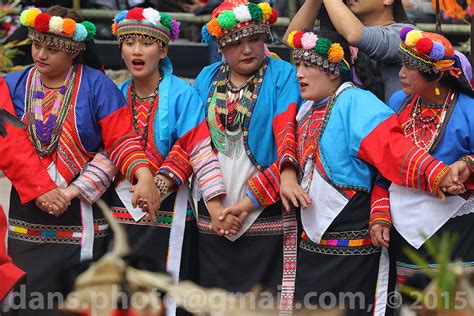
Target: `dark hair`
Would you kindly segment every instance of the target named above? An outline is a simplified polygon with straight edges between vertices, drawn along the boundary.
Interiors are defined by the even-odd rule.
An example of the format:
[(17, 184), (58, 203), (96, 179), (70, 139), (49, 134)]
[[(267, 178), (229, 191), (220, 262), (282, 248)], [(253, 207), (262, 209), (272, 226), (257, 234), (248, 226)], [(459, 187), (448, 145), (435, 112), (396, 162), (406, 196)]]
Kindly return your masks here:
[[(102, 70), (103, 66), (99, 58), (95, 52), (94, 46), (95, 46), (93, 39), (85, 41), (86, 47), (86, 51), (80, 51), (76, 58), (72, 61), (76, 64), (85, 64), (93, 68), (97, 69)], [(58, 5), (55, 5), (46, 10), (46, 13), (52, 16), (59, 16), (63, 18), (69, 18), (73, 20), (78, 23), (83, 22), (84, 18), (77, 12), (75, 10), (63, 7)]]
[[(449, 88), (455, 91), (464, 93), (470, 96), (474, 97), (474, 92), (472, 89), (471, 85), (465, 76), (462, 73), (459, 78), (454, 78), (456, 77), (451, 76), (449, 72), (444, 72), (440, 81), (439, 82), (440, 84)], [(429, 82), (432, 82), (439, 78), (439, 74), (435, 74), (430, 72), (424, 72), (420, 71), (421, 75)]]
[[(372, 60), (364, 53), (359, 50), (357, 62), (352, 66), (363, 83), (362, 89), (368, 90), (375, 94), (380, 99), (384, 102), (385, 96), (385, 91), (384, 82), (380, 71), (380, 67), (377, 66), (378, 62)], [(344, 37), (337, 32), (323, 4), (319, 13), (320, 25), (320, 34), (321, 36), (329, 39), (334, 42), (340, 43), (344, 50), (345, 54), (345, 58), (347, 62), (351, 63), (351, 58), (349, 46)], [(345, 73), (341, 75), (342, 82), (352, 81), (350, 73)]]
[(353, 66), (353, 70), (362, 82), (362, 89), (370, 91), (377, 96), (380, 100), (385, 101), (385, 86), (383, 77), (380, 71), (381, 67), (379, 66), (379, 62), (371, 59), (367, 54), (359, 50), (358, 52), (357, 59)]

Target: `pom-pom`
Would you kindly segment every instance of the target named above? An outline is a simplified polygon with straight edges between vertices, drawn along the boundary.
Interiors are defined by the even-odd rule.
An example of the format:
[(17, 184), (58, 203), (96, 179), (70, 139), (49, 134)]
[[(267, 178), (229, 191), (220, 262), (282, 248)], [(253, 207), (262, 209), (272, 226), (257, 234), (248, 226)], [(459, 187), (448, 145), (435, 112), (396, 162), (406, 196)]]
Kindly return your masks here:
[(332, 43), (329, 39), (323, 38), (319, 38), (314, 49), (317, 54), (324, 57), (328, 57), (328, 53)]
[(152, 8), (145, 8), (143, 11), (143, 15), (145, 19), (149, 21), (151, 23), (156, 25), (161, 22), (161, 17), (160, 13), (156, 10)]
[(211, 35), (218, 38), (222, 36), (223, 34), (223, 30), (221, 26), (219, 24), (217, 18), (212, 18), (207, 25), (208, 31)]
[(172, 20), (171, 16), (166, 13), (162, 13), (160, 23), (171, 31), (171, 30), (173, 27)]
[(253, 3), (249, 3), (247, 6), (253, 21), (259, 23), (257, 22), (261, 22), (263, 19), (263, 14), (262, 10), (258, 5)]
[(445, 49), (443, 45), (442, 44), (438, 42), (434, 42), (432, 47), (431, 52), (429, 55), (429, 57), (435, 60), (439, 60), (444, 58), (445, 53)]
[(88, 21), (85, 21), (81, 23), (86, 29), (87, 31), (87, 36), (86, 40), (89, 40), (93, 38), (96, 34), (96, 28), (94, 24)]
[(63, 31), (67, 36), (72, 37), (75, 31), (76, 27), (76, 21), (70, 18), (66, 18), (64, 19), (63, 20)]
[(332, 63), (339, 63), (344, 57), (344, 51), (342, 47), (339, 43), (334, 43), (330, 46), (328, 54), (328, 61)]
[(269, 24), (273, 25), (277, 21), (279, 16), (278, 12), (274, 9), (272, 7), (272, 13), (271, 17), (269, 21)]
[(240, 5), (233, 9), (233, 11), (238, 22), (240, 23), (247, 22), (252, 20), (252, 17), (248, 8), (246, 5)]
[(128, 11), (127, 16), (126, 14), (126, 19), (132, 20), (136, 20), (141, 21), (144, 19), (143, 14), (144, 9), (140, 7), (136, 7)]
[(219, 15), (217, 19), (220, 26), (225, 30), (230, 30), (237, 26), (237, 20), (235, 14), (232, 12), (234, 11), (226, 10)]
[(51, 18), (48, 14), (44, 13), (41, 13), (36, 17), (34, 27), (38, 32), (45, 33), (49, 31), (49, 22)]
[(35, 23), (35, 20), (38, 15), (42, 13), (39, 9), (33, 8), (34, 9), (30, 9), (27, 15), (26, 20), (26, 25), (29, 27), (34, 27)]
[(124, 10), (119, 13), (115, 15), (114, 19), (116, 23), (117, 23), (126, 18), (128, 11), (126, 10)]
[[(112, 33), (114, 35), (118, 34), (117, 33), (118, 25), (117, 23), (113, 23), (111, 27)], [(86, 32), (87, 34), (87, 29)]]
[(20, 21), (21, 25), (26, 26), (28, 26), (27, 19), (27, 17), (29, 13), (30, 9), (25, 9), (27, 10), (23, 10), (20, 15)]
[(312, 32), (305, 32), (301, 40), (302, 44), (302, 47), (306, 50), (310, 50), (314, 49), (315, 46), (318, 39), (317, 35)]
[(63, 32), (63, 20), (61, 17), (57, 16), (52, 16), (49, 22), (49, 32), (56, 34), (59, 34)]
[[(84, 41), (87, 37), (88, 34), (86, 29), (81, 23), (77, 23), (79, 24), (76, 24), (76, 28), (73, 36), (73, 40), (76, 41)], [(115, 22), (113, 25), (117, 26), (117, 24)]]
[(420, 53), (425, 55), (429, 55), (433, 46), (433, 42), (431, 39), (427, 38), (421, 38), (416, 44), (416, 50)]
[(180, 22), (176, 21), (177, 20), (172, 20), (171, 38), (173, 41), (179, 38), (180, 30)]
[(417, 42), (422, 38), (422, 32), (418, 30), (413, 30), (409, 32), (406, 34), (405, 44), (410, 47), (415, 47)]
[(203, 43), (209, 43), (215, 41), (216, 38), (210, 34), (208, 30), (208, 26), (206, 25), (205, 24), (202, 28), (201, 32), (202, 40)]
[(263, 20), (268, 22), (272, 15), (272, 9), (269, 3), (263, 2), (264, 3), (259, 3), (258, 5), (262, 11), (263, 15)]
[(406, 39), (406, 37), (407, 33), (413, 30), (415, 30), (414, 28), (410, 26), (405, 26), (407, 27), (403, 27), (400, 32), (400, 39), (403, 41), (407, 40)]
[(298, 32), (294, 35), (293, 40), (293, 41), (295, 48), (302, 48), (302, 38), (304, 34), (304, 32)]
[(290, 33), (287, 40), (289, 46), (294, 49), (295, 48), (294, 41), (294, 35), (295, 37), (296, 33), (298, 33), (297, 31), (294, 31)]

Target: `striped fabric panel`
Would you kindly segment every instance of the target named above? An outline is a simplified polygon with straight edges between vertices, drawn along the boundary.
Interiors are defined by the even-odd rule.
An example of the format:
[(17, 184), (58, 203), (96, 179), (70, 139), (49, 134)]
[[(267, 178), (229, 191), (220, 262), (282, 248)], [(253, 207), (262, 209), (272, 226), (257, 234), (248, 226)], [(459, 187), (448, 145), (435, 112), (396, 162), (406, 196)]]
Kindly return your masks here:
[(449, 169), (450, 168), (442, 163), (437, 161), (427, 153), (421, 149), (415, 146), (413, 146), (405, 156), (400, 173), (402, 177), (404, 186), (412, 188), (416, 188), (427, 191), (433, 194), (437, 192), (442, 179), (443, 179)]
[(180, 145), (179, 141), (175, 143), (175, 144), (160, 169), (159, 173), (164, 175), (174, 181), (178, 187), (183, 183), (190, 177), (193, 172), (189, 157), (185, 149)]
[(198, 180), (200, 189), (205, 201), (208, 201), (213, 198), (220, 195), (225, 194), (225, 187), (222, 175), (217, 158), (210, 145), (211, 139), (208, 137), (200, 142), (192, 148), (190, 155), (190, 162)]
[(371, 210), (369, 222), (369, 226), (374, 225), (372, 224), (378, 223), (386, 226), (391, 227), (390, 203), (389, 194), (388, 190), (384, 188), (377, 184), (375, 184), (373, 189), (371, 193)]
[[(320, 243), (318, 245), (328, 246), (339, 247), (353, 247), (372, 246), (373, 244), (371, 240), (370, 236), (366, 235), (368, 236), (363, 236), (366, 238), (348, 239), (321, 239)], [(305, 234), (307, 233), (303, 233), (302, 238), (305, 241), (311, 244), (317, 245)]]
[(89, 162), (85, 167), (83, 172), (72, 184), (81, 194), (80, 199), (89, 204), (93, 204), (98, 200), (111, 184), (111, 182), (118, 170), (111, 160), (102, 153), (97, 153), (92, 161)]
[(252, 201), (255, 207), (259, 207), (260, 206), (265, 207), (269, 205), (275, 204), (280, 198), (280, 175), (278, 163), (273, 163), (270, 167), (265, 170), (254, 177), (249, 179), (247, 182), (249, 189), (247, 192), (247, 194)]

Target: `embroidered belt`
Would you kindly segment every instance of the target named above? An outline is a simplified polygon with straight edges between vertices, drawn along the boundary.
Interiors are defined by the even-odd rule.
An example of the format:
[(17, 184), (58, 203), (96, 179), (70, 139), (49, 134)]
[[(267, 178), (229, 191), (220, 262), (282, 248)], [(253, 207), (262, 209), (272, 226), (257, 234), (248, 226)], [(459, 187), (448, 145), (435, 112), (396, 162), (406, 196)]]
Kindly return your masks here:
[(373, 245), (368, 233), (368, 230), (364, 230), (360, 231), (332, 232), (324, 234), (319, 244), (314, 242), (303, 232), (300, 244), (300, 248), (312, 252), (331, 255), (367, 255), (380, 252), (380, 248)]
[[(30, 242), (43, 243), (75, 244), (80, 245), (83, 234), (82, 232), (83, 226), (67, 226), (53, 225), (33, 224), (18, 220), (10, 219), (9, 222), (9, 231), (8, 238)], [(106, 219), (98, 219), (94, 221), (94, 237), (97, 238), (107, 237), (109, 226)]]
[[(262, 236), (279, 235), (283, 235), (283, 220), (281, 216), (273, 216), (275, 217), (258, 218), (251, 226), (242, 236)], [(199, 215), (198, 224), (197, 222), (198, 228), (200, 233), (208, 234), (217, 235), (212, 229), (211, 222), (211, 218), (203, 215)]]
[[(396, 263), (397, 283), (401, 284), (405, 283), (406, 279), (412, 276), (417, 273), (422, 272), (422, 269), (418, 265), (405, 263), (398, 261)], [(474, 272), (474, 262), (462, 262), (463, 268), (466, 273), (470, 274)], [(429, 264), (430, 271), (437, 272), (439, 269), (439, 264)], [(454, 263), (449, 263), (450, 266), (454, 265)]]
[[(135, 221), (132, 216), (127, 210), (126, 208), (122, 207), (111, 207), (113, 216), (117, 219), (117, 221), (121, 223), (128, 224), (147, 225), (167, 228), (171, 228), (171, 226), (173, 219), (173, 211), (158, 211), (156, 215), (156, 222), (151, 221), (151, 220), (144, 217), (138, 221)], [(186, 211), (186, 222), (195, 220), (192, 208)]]

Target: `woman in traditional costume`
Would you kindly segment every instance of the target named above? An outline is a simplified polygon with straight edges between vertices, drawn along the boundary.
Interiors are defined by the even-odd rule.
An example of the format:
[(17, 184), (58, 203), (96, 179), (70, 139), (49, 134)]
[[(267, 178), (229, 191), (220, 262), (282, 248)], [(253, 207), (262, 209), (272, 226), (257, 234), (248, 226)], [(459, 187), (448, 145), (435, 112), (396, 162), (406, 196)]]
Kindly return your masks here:
[[(471, 107), (474, 101), (474, 94), (464, 72), (462, 62), (449, 41), (442, 35), (405, 28), (400, 33), (401, 40), (400, 51), (403, 62), (400, 77), (403, 89), (394, 94), (387, 105), (397, 113), (403, 133), (417, 145), (417, 151), (427, 151), (436, 159), (447, 164), (452, 164), (453, 169), (459, 170), (460, 181), (470, 180), (473, 164), (472, 156), (474, 145), (472, 133), (474, 120)], [(413, 191), (400, 187), (398, 182), (391, 183), (383, 178), (376, 182), (372, 195), (372, 208), (370, 220), (370, 231), (375, 242), (380, 246), (390, 246), (390, 252), (396, 262), (398, 282), (402, 284), (409, 277), (421, 269), (407, 257), (404, 251), (407, 247), (423, 256), (433, 268), (437, 268), (436, 263), (423, 246), (428, 239), (432, 240), (447, 232), (458, 236), (457, 242), (452, 251), (452, 259), (461, 259), (466, 267), (471, 267), (474, 257), (472, 244), (473, 204), (470, 190), (461, 196), (449, 196), (446, 201), (441, 202), (422, 192)], [(472, 189), (472, 182), (468, 181), (466, 185), (467, 189)]]
[[(227, 195), (223, 201), (224, 206), (232, 209), (227, 213), (215, 213), (201, 200), (199, 204), (198, 220), (200, 259), (200, 283), (207, 287), (219, 287), (232, 291), (248, 291), (258, 284), (274, 291), (283, 282), (282, 302), (286, 307), (288, 299), (286, 293), (293, 285), (296, 238), (296, 225), (294, 212), (282, 214), (282, 206), (279, 200), (279, 170), (282, 165), (296, 166), (295, 128), (294, 121), (300, 98), (294, 68), (288, 62), (265, 56), (264, 36), (270, 33), (270, 25), (277, 21), (278, 13), (267, 3), (254, 4), (241, 1), (226, 1), (215, 9), (208, 24), (203, 27), (203, 40), (207, 42), (215, 40), (226, 61), (216, 63), (204, 68), (195, 81), (195, 86), (206, 106), (207, 121), (211, 134), (212, 144), (217, 153), (225, 184)], [(230, 216), (245, 219), (237, 235), (221, 237), (215, 234), (211, 228), (211, 223)]]
[[(372, 93), (355, 87), (350, 81), (349, 49), (346, 42), (338, 35), (328, 38), (318, 37), (315, 33), (294, 32), (289, 35), (288, 43), (294, 50), (294, 57), (298, 66), (297, 74), (300, 84), (302, 97), (308, 101), (303, 104), (297, 115), (298, 133), (298, 159), (302, 174), (301, 186), (310, 195), (312, 202), (308, 207), (301, 210), (303, 233), (299, 246), (295, 298), (304, 302), (322, 307), (340, 304), (346, 308), (348, 315), (385, 315), (390, 312), (386, 307), (388, 284), (388, 255), (372, 244), (368, 231), (368, 221), (370, 210), (370, 193), (376, 168), (385, 176), (398, 184), (420, 189), (442, 196), (441, 188), (451, 184), (448, 167), (417, 147), (401, 133), (396, 115)], [(287, 184), (282, 177), (281, 190), (283, 199), (288, 199)]]
[[(148, 162), (131, 123), (131, 114), (122, 95), (113, 82), (100, 72), (81, 63), (81, 54), (85, 47), (85, 42), (94, 36), (95, 28), (92, 23), (85, 21), (74, 11), (56, 5), (45, 12), (35, 8), (23, 11), (19, 21), (29, 29), (29, 36), (32, 40), (32, 54), (35, 65), (5, 77), (13, 102), (12, 110), (27, 126), (27, 132), (43, 165), (55, 183), (64, 190), (83, 170), (88, 163), (102, 147), (114, 163), (131, 182), (136, 184), (132, 204), (139, 203), (153, 213), (159, 206), (159, 194), (148, 166)], [(35, 205), (21, 203), (16, 188), (11, 195), (8, 250), (15, 264), (27, 273), (26, 301), (31, 300), (30, 293), (35, 292), (43, 294), (46, 300), (46, 292), (59, 292), (61, 271), (83, 260), (96, 258), (104, 252), (108, 226), (99, 209), (80, 199), (72, 199), (67, 211), (55, 217), (40, 211)], [(34, 309), (41, 308), (40, 315), (57, 314), (56, 310), (46, 310), (49, 306), (29, 304), (25, 312), (32, 313)], [(106, 170), (94, 169), (100, 173)]]
[(197, 226), (189, 200), (190, 196), (188, 180), (194, 171), (197, 185), (205, 200), (219, 209), (223, 209), (219, 197), (226, 192), (216, 157), (211, 148), (209, 131), (206, 124), (202, 102), (193, 87), (188, 83), (173, 75), (173, 67), (171, 61), (167, 56), (169, 42), (177, 39), (179, 35), (179, 23), (167, 14), (159, 12), (151, 8), (136, 8), (116, 14), (112, 28), (120, 44), (121, 55), (132, 77), (119, 87), (126, 99), (133, 114), (132, 122), (135, 130), (141, 138), (141, 145), (146, 154), (162, 198), (161, 207), (154, 218), (146, 218), (144, 212), (134, 209), (129, 201), (131, 183), (120, 173), (115, 182), (116, 193), (111, 200), (113, 214), (120, 223), (125, 223), (130, 243), (136, 247), (134, 254), (147, 262), (140, 267), (153, 271), (168, 271), (176, 280), (183, 279), (191, 279), (197, 282)]

